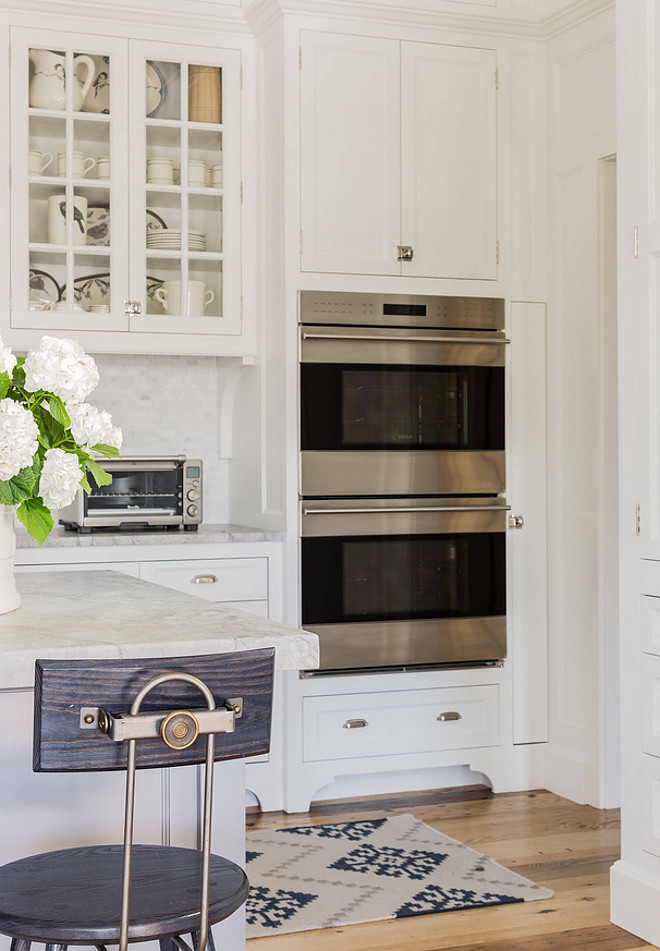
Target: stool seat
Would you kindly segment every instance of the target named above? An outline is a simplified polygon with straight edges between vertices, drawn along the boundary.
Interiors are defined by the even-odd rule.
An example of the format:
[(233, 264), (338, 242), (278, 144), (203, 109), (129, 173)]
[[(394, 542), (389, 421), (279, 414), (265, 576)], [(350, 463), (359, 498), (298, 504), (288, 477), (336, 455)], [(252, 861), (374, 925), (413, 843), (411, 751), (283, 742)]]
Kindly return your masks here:
[[(0, 932), (24, 940), (65, 945), (118, 943), (119, 939), (123, 845), (101, 845), (67, 849), (31, 856), (0, 867)], [(135, 941), (164, 938), (198, 931), (200, 924), (199, 902), (202, 856), (199, 851), (169, 846), (134, 845), (132, 859), (129, 940)], [(248, 895), (248, 879), (242, 868), (225, 858), (211, 853), (209, 887), (209, 924), (217, 923), (241, 906)]]

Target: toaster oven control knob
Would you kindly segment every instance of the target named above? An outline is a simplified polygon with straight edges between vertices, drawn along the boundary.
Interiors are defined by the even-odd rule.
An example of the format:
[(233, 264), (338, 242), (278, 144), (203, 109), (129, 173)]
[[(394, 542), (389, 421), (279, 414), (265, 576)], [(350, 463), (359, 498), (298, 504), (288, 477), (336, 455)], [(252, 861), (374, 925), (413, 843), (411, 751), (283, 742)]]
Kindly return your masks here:
[(194, 517), (198, 515), (198, 509), (196, 505), (189, 505), (187, 508), (187, 514), (192, 517)]
[(192, 502), (196, 502), (199, 498), (199, 494), (196, 490), (191, 490), (187, 492), (187, 499)]

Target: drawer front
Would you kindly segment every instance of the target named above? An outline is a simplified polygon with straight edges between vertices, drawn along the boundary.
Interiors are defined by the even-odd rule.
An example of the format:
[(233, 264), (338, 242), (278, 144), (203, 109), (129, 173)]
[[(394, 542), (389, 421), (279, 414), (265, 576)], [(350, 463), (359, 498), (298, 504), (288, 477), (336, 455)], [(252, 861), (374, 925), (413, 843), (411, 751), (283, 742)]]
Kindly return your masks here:
[(237, 559), (220, 559), (171, 562), (162, 562), (140, 563), (140, 577), (164, 586), (214, 602), (250, 602), (268, 599), (268, 567), (267, 558), (241, 558)]
[(499, 686), (493, 684), (467, 687), (430, 689), (415, 691), (396, 691), (368, 694), (309, 697), (303, 699), (303, 739), (304, 761), (311, 761), (439, 751), (498, 745), (499, 739)]

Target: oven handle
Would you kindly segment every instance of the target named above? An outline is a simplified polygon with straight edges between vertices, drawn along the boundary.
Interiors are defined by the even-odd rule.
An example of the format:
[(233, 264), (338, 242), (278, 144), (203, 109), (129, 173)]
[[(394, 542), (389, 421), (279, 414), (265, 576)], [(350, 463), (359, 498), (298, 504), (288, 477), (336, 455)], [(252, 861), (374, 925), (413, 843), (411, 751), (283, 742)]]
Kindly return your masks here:
[(381, 341), (402, 342), (447, 343), (501, 345), (510, 344), (510, 340), (501, 338), (495, 339), (476, 337), (467, 338), (461, 337), (434, 337), (374, 335), (324, 334), (302, 331), (302, 339), (358, 341), (368, 341), (377, 342)]
[(435, 506), (407, 508), (394, 507), (386, 508), (357, 508), (335, 509), (303, 509), (303, 515), (346, 514), (410, 513), (431, 512), (495, 512), (508, 511), (512, 508), (509, 504), (502, 506), (451, 506), (445, 507)]

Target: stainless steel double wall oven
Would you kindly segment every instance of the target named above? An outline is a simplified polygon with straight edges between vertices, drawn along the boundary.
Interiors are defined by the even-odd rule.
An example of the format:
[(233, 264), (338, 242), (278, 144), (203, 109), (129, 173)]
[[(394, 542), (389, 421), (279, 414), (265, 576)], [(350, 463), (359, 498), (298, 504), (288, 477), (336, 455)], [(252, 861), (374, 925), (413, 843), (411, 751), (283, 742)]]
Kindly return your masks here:
[(305, 292), (300, 299), (300, 454), (302, 627), (320, 635), (322, 671), (336, 671), (498, 663), (506, 655), (505, 345), (503, 300), (487, 299)]

